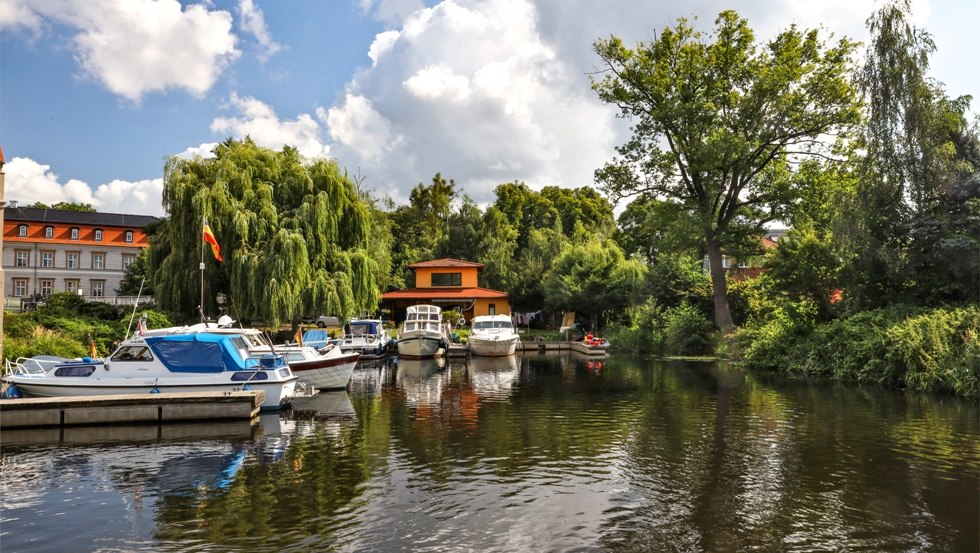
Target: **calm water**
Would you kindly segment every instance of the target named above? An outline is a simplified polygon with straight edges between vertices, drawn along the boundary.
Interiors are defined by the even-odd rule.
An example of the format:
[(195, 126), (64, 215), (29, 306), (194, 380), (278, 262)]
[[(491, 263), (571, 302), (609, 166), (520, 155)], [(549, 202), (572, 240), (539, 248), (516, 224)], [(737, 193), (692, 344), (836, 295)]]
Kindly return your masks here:
[(260, 426), (238, 423), (6, 432), (0, 437), (0, 551), (804, 551), (979, 551), (980, 540), (980, 415), (977, 402), (875, 389), (778, 381), (736, 371), (723, 364), (648, 361), (614, 357), (600, 362), (537, 354), (514, 360), (474, 360), (443, 366), (419, 361), (356, 369), (350, 392), (327, 393), (287, 413), (262, 416)]

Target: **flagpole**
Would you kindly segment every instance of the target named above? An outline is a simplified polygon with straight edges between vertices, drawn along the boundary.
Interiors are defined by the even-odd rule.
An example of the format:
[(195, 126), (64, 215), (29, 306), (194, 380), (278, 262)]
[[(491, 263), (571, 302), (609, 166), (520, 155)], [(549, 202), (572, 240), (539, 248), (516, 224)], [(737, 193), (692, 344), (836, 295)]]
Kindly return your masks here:
[(206, 223), (206, 218), (202, 214), (202, 231), (200, 237), (200, 254), (201, 254), (199, 267), (200, 271), (200, 296), (199, 311), (201, 318), (201, 323), (205, 323), (205, 318), (203, 310), (204, 296), (204, 270), (205, 266), (204, 259), (204, 230)]

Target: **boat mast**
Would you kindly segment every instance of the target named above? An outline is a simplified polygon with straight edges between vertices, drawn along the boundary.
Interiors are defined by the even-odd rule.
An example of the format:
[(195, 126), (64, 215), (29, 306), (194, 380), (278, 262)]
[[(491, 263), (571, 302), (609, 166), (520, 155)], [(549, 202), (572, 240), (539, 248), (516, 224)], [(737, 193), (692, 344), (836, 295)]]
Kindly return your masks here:
[(200, 296), (199, 311), (201, 318), (201, 323), (205, 323), (205, 318), (203, 310), (204, 294), (204, 271), (205, 267), (204, 258), (204, 239), (203, 239), (206, 221), (206, 220), (202, 214), (202, 230), (200, 244), (200, 262), (199, 266), (200, 274)]

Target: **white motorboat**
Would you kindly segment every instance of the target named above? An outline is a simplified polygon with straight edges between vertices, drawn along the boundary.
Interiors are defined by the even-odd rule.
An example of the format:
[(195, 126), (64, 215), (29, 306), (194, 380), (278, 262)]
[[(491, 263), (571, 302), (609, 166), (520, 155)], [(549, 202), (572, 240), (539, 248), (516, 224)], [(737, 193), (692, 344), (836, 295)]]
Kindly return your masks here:
[(520, 338), (508, 315), (485, 315), (473, 317), (471, 331), (468, 342), (470, 351), (473, 355), (484, 356), (506, 356), (514, 354)]
[(287, 404), (296, 394), (297, 377), (280, 354), (252, 355), (246, 336), (239, 334), (202, 332), (181, 332), (182, 327), (148, 332), (143, 335), (136, 334), (122, 343), (110, 357), (103, 359), (85, 358), (47, 365), (32, 363), (26, 359), (7, 362), (3, 381), (14, 385), (27, 395), (45, 397), (90, 396), (98, 395), (240, 390), (244, 389), (261, 390), (266, 394), (261, 409), (277, 409)]
[(406, 318), (398, 337), (397, 348), (399, 357), (424, 359), (425, 358), (442, 357), (449, 348), (449, 339), (443, 328), (441, 320), (441, 309), (434, 305), (415, 305), (407, 308)]
[(360, 353), (363, 359), (372, 359), (384, 357), (388, 353), (392, 340), (382, 321), (377, 319), (353, 319), (344, 326), (344, 332), (340, 342), (340, 348), (345, 352), (353, 352)]

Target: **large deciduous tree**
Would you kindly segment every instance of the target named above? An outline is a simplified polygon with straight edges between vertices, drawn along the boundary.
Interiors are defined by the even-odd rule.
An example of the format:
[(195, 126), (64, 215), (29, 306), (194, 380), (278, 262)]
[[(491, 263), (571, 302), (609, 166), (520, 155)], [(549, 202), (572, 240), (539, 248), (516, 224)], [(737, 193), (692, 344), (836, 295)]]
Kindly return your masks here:
[(227, 293), (235, 316), (261, 320), (274, 327), (285, 321), (297, 325), (303, 316), (320, 313), (348, 316), (376, 308), (380, 295), (367, 245), (371, 215), (350, 179), (334, 161), (316, 160), (306, 164), (294, 148), (286, 146), (281, 152), (259, 147), (247, 138), (243, 141), (228, 140), (214, 148), (214, 158), (171, 158), (166, 166), (162, 205), (169, 216), (152, 238), (149, 259), (157, 301), (164, 309), (185, 314), (193, 313), (200, 302), (198, 265), (201, 255), (203, 216), (220, 244), (223, 262), (217, 263), (209, 251), (206, 255), (205, 311), (213, 313), (217, 292)]
[(730, 10), (719, 14), (713, 34), (707, 38), (682, 19), (674, 27), (665, 28), (658, 38), (629, 50), (617, 36), (595, 42), (594, 49), (603, 62), (601, 75), (593, 78), (593, 87), (603, 101), (618, 106), (622, 116), (634, 120), (632, 139), (617, 149), (620, 156), (596, 172), (596, 179), (615, 200), (641, 193), (678, 202), (695, 218), (710, 262), (716, 325), (728, 333), (735, 328), (728, 305), (726, 276), (721, 256), (733, 228), (760, 227), (766, 222), (782, 215), (781, 209), (795, 194), (785, 175), (787, 165), (806, 155), (824, 155), (831, 151), (830, 142), (859, 121), (858, 99), (849, 79), (854, 43), (844, 39), (828, 47), (815, 30), (800, 30), (794, 25), (760, 47), (746, 21)]

